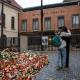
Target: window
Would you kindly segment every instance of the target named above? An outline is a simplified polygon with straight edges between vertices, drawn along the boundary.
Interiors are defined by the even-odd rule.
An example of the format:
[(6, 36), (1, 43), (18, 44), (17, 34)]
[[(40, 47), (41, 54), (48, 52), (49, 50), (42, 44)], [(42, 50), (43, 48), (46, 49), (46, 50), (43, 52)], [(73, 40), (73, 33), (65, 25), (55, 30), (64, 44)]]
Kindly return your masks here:
[(64, 22), (64, 16), (59, 16), (58, 19), (58, 27), (61, 27), (65, 25)]
[(11, 29), (16, 29), (14, 28), (15, 24), (15, 18), (13, 17), (11, 17)]
[(46, 17), (44, 22), (45, 26), (45, 29), (46, 31), (51, 30), (51, 18), (50, 17)]
[(26, 32), (27, 30), (27, 20), (22, 20), (22, 24), (21, 29), (22, 32)]
[(80, 24), (80, 19), (79, 21), (80, 16), (78, 15), (73, 15), (72, 18), (72, 24), (73, 28), (78, 28)]
[(38, 31), (39, 29), (39, 22), (38, 18), (34, 19), (33, 20), (32, 27), (33, 31)]

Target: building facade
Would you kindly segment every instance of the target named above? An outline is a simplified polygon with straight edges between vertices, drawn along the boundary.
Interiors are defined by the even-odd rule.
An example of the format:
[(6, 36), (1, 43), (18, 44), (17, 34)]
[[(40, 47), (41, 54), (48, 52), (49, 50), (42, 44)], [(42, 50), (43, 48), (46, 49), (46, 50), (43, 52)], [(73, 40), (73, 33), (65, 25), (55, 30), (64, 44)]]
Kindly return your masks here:
[[(37, 50), (41, 49), (40, 45), (41, 47), (41, 45), (45, 46), (48, 45), (46, 46), (51, 46), (51, 41), (50, 43), (51, 38), (54, 34), (54, 30), (55, 32), (58, 28), (59, 27), (63, 26), (67, 26), (67, 28), (71, 30), (72, 33), (80, 33), (80, 2), (78, 1), (74, 1), (76, 2), (71, 2), (65, 3), (67, 2), (56, 4), (47, 5), (43, 6), (43, 32), (41, 32), (41, 9), (40, 5), (39, 7), (27, 8), (22, 10), (24, 11), (20, 13), (19, 16), (19, 31), (21, 39), (21, 45), (20, 43), (21, 49), (33, 49), (34, 51), (34, 47), (36, 50), (35, 45), (38, 49)], [(25, 41), (25, 45), (24, 43)]]
[[(10, 47), (12, 45), (18, 45), (17, 38), (18, 40), (18, 16), (20, 15), (18, 15), (22, 8), (21, 7), (15, 0), (5, 0), (0, 0), (0, 21), (2, 20), (1, 17), (2, 3), (2, 1), (3, 1), (3, 34), (6, 38), (6, 44), (4, 44), (8, 47)], [(1, 37), (1, 25), (2, 25), (0, 22), (0, 35)]]

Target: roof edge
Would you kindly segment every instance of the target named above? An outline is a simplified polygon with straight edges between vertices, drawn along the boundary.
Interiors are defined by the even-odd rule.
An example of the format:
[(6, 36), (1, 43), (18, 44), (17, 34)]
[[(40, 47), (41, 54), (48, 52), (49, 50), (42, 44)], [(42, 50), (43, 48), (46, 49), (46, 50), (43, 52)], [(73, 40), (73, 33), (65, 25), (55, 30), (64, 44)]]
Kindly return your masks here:
[[(67, 2), (59, 3), (55, 4), (43, 5), (43, 9), (51, 8), (60, 7), (72, 5), (77, 5), (78, 3), (79, 2), (80, 2), (80, 1), (74, 1), (72, 2)], [(22, 8), (23, 12), (36, 10), (40, 10), (41, 8), (41, 6), (37, 6), (35, 7), (23, 8), (23, 10)]]

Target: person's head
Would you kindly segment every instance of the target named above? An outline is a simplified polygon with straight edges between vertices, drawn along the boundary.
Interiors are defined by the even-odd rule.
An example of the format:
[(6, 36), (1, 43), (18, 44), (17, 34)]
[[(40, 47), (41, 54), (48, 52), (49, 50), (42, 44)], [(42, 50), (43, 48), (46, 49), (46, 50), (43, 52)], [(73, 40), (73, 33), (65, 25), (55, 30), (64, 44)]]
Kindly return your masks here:
[(62, 29), (64, 32), (67, 32), (67, 27), (65, 26), (63, 26)]
[(58, 28), (59, 32), (64, 32), (62, 31), (67, 32), (67, 30), (66, 26), (63, 26)]

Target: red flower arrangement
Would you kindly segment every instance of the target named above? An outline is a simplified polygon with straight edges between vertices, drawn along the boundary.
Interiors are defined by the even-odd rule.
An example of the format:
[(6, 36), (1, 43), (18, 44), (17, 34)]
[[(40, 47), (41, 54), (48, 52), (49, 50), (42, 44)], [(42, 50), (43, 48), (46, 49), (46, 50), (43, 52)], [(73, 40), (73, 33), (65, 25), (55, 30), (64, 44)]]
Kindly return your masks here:
[[(13, 52), (9, 52), (8, 50), (7, 54), (6, 51), (5, 50), (3, 54), (3, 52), (1, 53), (2, 55), (1, 54), (0, 65), (1, 65), (0, 68), (0, 80), (16, 80), (14, 79), (19, 80), (33, 80), (34, 77), (36, 73), (38, 73), (40, 70), (41, 69), (46, 65), (48, 64), (48, 56), (46, 55), (39, 55), (38, 53), (38, 55), (34, 53), (32, 54), (33, 53), (29, 54), (28, 52), (17, 54)], [(5, 53), (8, 55), (5, 56)]]

